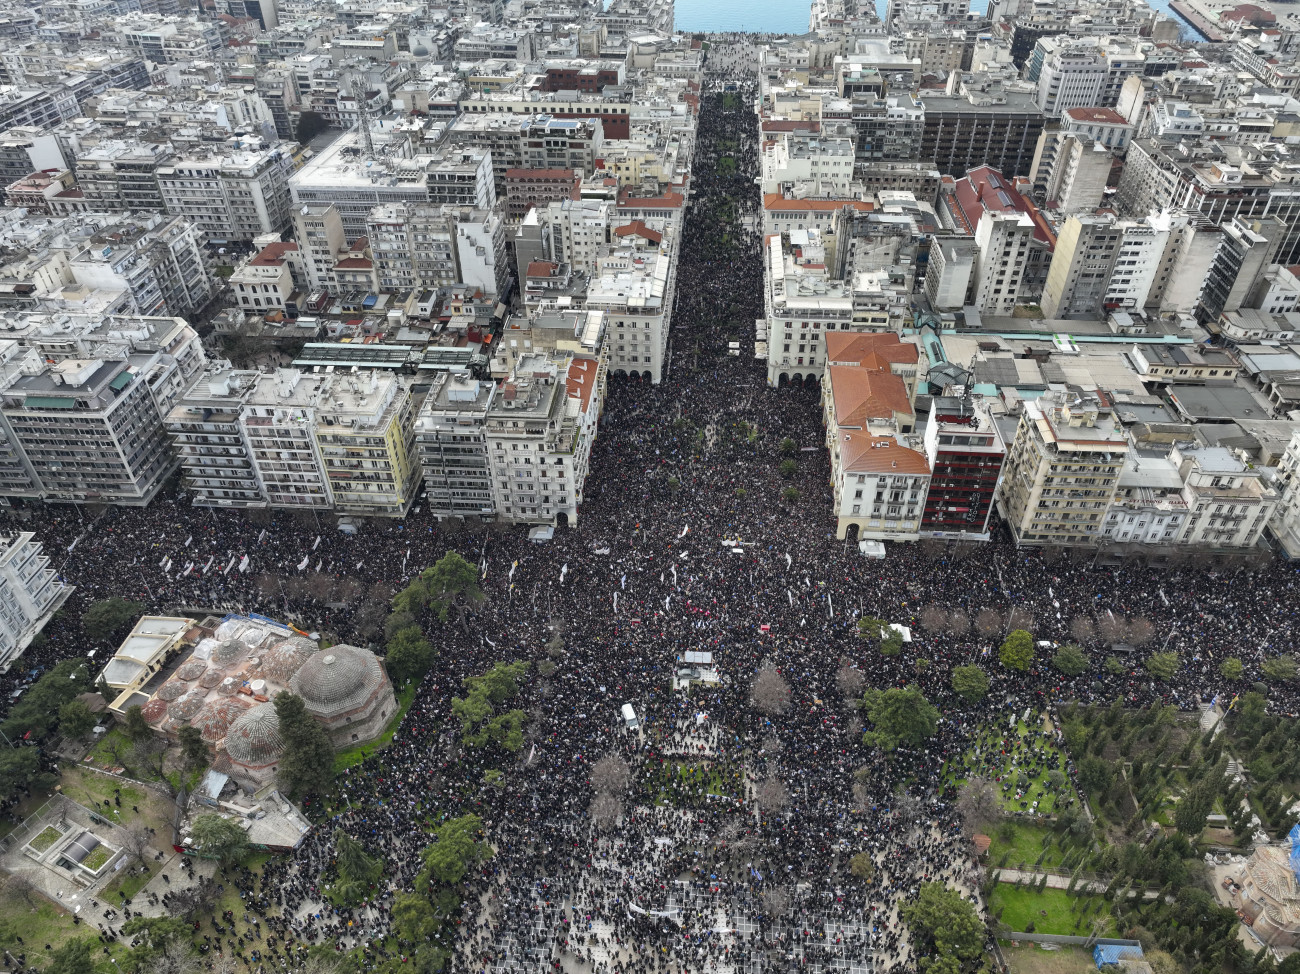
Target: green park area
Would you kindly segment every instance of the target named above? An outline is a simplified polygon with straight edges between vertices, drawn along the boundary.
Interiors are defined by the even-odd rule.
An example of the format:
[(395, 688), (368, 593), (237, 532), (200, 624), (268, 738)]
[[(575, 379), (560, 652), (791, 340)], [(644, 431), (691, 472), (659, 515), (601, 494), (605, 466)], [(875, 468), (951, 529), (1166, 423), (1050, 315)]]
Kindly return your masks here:
[(1115, 923), (1105, 899), (1100, 896), (1075, 896), (1062, 889), (1047, 888), (1040, 890), (1027, 886), (999, 883), (995, 888), (989, 902), (991, 912), (1007, 930), (1060, 935), (1089, 935), (1114, 936)]
[(1045, 718), (1036, 712), (1029, 712), (1027, 721), (1023, 713), (1017, 716), (1013, 727), (1010, 720), (984, 727), (959, 760), (947, 762), (943, 770), (944, 781), (959, 786), (972, 778), (983, 778), (994, 785), (1004, 812), (1012, 814), (1019, 812), (1040, 815), (1056, 815), (1076, 801), (1065, 774), (1066, 761)]

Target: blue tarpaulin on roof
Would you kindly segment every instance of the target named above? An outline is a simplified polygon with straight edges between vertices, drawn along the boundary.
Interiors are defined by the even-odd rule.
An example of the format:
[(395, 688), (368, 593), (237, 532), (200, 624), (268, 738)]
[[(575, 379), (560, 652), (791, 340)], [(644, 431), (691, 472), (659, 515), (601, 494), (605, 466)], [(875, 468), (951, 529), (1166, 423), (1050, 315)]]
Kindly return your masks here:
[(1140, 959), (1144, 954), (1140, 945), (1109, 944), (1098, 944), (1094, 947), (1093, 954), (1094, 960), (1099, 969), (1107, 965), (1116, 965), (1122, 960)]
[(1291, 867), (1299, 882), (1300, 880), (1300, 822), (1292, 827), (1289, 834), (1289, 838), (1291, 843), (1290, 862)]

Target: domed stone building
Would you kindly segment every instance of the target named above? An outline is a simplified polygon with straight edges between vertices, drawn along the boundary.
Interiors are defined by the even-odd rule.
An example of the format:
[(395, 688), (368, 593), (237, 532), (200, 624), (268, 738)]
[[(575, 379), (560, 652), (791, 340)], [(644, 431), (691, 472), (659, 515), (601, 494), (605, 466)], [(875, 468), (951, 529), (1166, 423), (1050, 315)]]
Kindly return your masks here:
[(259, 781), (269, 780), (277, 770), (278, 763), (284, 752), (284, 743), (280, 735), (278, 719), (273, 702), (260, 704), (245, 711), (232, 722), (225, 736), (225, 748), (232, 765), (232, 773), (249, 777)]
[(371, 740), (382, 733), (397, 706), (393, 689), (385, 671), (374, 654), (363, 648), (341, 644), (310, 655), (295, 671), (289, 681), (289, 690), (302, 698), (309, 713), (325, 726), (337, 747)]

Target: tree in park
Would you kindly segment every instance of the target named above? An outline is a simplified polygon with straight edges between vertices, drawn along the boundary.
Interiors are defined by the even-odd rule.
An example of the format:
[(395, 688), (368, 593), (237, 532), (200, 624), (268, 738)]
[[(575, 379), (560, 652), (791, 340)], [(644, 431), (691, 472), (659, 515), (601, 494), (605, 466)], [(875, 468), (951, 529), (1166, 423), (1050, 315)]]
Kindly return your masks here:
[(1086, 671), (1090, 664), (1088, 657), (1078, 645), (1067, 643), (1059, 647), (1053, 656), (1052, 661), (1054, 668), (1067, 676), (1076, 676)]
[(865, 677), (860, 669), (845, 660), (836, 672), (836, 680), (837, 686), (843, 696), (850, 701), (856, 701), (865, 683)]
[(72, 740), (79, 740), (89, 733), (96, 724), (96, 717), (84, 702), (74, 699), (62, 705), (59, 709), (59, 731), (63, 736)]
[(957, 971), (974, 967), (981, 957), (985, 933), (984, 925), (973, 905), (956, 890), (937, 882), (921, 883), (918, 899), (902, 906), (900, 911), (912, 934), (913, 942), (921, 956), (919, 966), (922, 971)]
[(1114, 770), (1110, 763), (1099, 757), (1090, 756), (1083, 758), (1079, 765), (1078, 780), (1079, 787), (1084, 791), (1095, 795), (1103, 792), (1108, 789), (1114, 777)]
[(999, 649), (999, 659), (1004, 666), (1022, 672), (1028, 669), (1034, 658), (1034, 651), (1032, 636), (1027, 630), (1017, 629), (1010, 632)]
[(781, 461), (778, 467), (778, 472), (783, 479), (791, 479), (797, 472), (797, 462), (788, 458)]
[(81, 659), (68, 659), (60, 662), (33, 684), (11, 708), (3, 724), (4, 733), (11, 741), (28, 735), (32, 738), (44, 738), (54, 730), (58, 722), (60, 708), (83, 692), (91, 690), (93, 685), (87, 664)]
[(28, 789), (40, 771), (40, 751), (34, 747), (0, 748), (0, 801), (6, 802), (16, 798)]
[(1244, 674), (1244, 665), (1240, 659), (1233, 657), (1229, 657), (1221, 662), (1219, 666), (1219, 672), (1225, 679), (1232, 680), (1240, 680)]
[(1212, 782), (1207, 778), (1203, 778), (1190, 788), (1176, 805), (1174, 812), (1174, 825), (1180, 833), (1193, 841), (1203, 831), (1209, 814), (1212, 809), (1216, 794), (1216, 790)]
[(874, 878), (876, 871), (874, 862), (870, 854), (866, 852), (860, 852), (850, 858), (850, 872), (855, 877), (869, 882)]
[(128, 737), (134, 742), (144, 741), (153, 736), (153, 731), (145, 718), (139, 705), (135, 705), (128, 708), (125, 714), (125, 720), (124, 729)]
[(492, 856), (492, 848), (482, 837), (482, 821), (477, 815), (469, 814), (443, 823), (436, 831), (436, 841), (423, 851), (424, 868), (417, 879), (416, 889), (427, 888), (431, 884), (446, 887), (456, 887), (465, 880), (471, 868)]
[(881, 653), (886, 656), (894, 656), (900, 654), (903, 644), (902, 634), (882, 620), (874, 617), (864, 616), (858, 622), (859, 635), (869, 643), (878, 645)]
[(196, 817), (191, 826), (191, 835), (194, 846), (202, 855), (219, 860), (224, 865), (238, 864), (248, 855), (248, 841), (246, 832), (239, 824), (214, 813), (206, 813)]
[(884, 691), (869, 689), (863, 697), (863, 708), (872, 726), (871, 730), (864, 733), (864, 743), (893, 751), (901, 744), (916, 744), (932, 736), (936, 730), (939, 712), (913, 683), (904, 688), (893, 687)]
[(476, 567), (454, 551), (449, 551), (434, 565), (424, 570), (419, 577), (393, 598), (393, 610), (400, 612), (415, 612), (432, 605), (440, 621), (445, 622), (454, 610), (462, 629), (467, 631), (466, 616), (467, 609), (482, 602), (485, 597), (478, 584), (478, 573)]
[(468, 691), (465, 697), (452, 697), (452, 712), (461, 722), (462, 741), (468, 746), (481, 747), (491, 742), (499, 743), (506, 751), (518, 751), (523, 742), (522, 727), (525, 715), (522, 710), (514, 709), (498, 715), (495, 707), (519, 693), (518, 681), (528, 672), (530, 664), (525, 661), (516, 661), (510, 664), (498, 663), (482, 676), (465, 678), (464, 683)]
[(989, 684), (988, 676), (980, 667), (971, 665), (954, 667), (951, 674), (951, 685), (953, 690), (968, 703), (976, 703), (984, 698), (988, 690)]
[(1145, 663), (1145, 668), (1153, 677), (1166, 682), (1172, 679), (1179, 669), (1179, 659), (1176, 653), (1170, 652), (1155, 652), (1148, 657)]
[(209, 753), (207, 745), (203, 740), (199, 729), (191, 725), (185, 725), (178, 731), (178, 740), (186, 767), (192, 771), (203, 767), (208, 763)]
[(130, 952), (130, 966), (137, 972), (153, 972), (158, 964), (163, 963), (168, 954), (170, 945), (177, 942), (187, 944), (194, 931), (186, 921), (177, 917), (145, 917), (137, 915), (126, 921), (122, 928), (122, 933), (130, 935), (133, 945)]
[(395, 632), (388, 640), (385, 647), (385, 664), (391, 680), (397, 685), (408, 679), (419, 680), (427, 673), (433, 661), (434, 653), (433, 647), (418, 626), (412, 625)]
[(287, 692), (281, 692), (274, 700), (280, 736), (285, 746), (278, 768), (280, 786), (291, 796), (326, 793), (333, 781), (334, 747), (324, 727), (308, 713), (302, 698)]
[(115, 596), (92, 604), (82, 615), (81, 622), (83, 630), (90, 639), (97, 642), (106, 640), (136, 620), (144, 611), (145, 607), (142, 603), (130, 601)]
[(790, 685), (779, 673), (776, 668), (770, 665), (764, 665), (757, 674), (754, 680), (751, 696), (754, 707), (762, 713), (770, 715), (784, 712), (790, 701)]
[(1286, 682), (1294, 679), (1297, 672), (1297, 664), (1295, 658), (1289, 655), (1282, 655), (1264, 661), (1260, 666), (1261, 672), (1268, 681), (1275, 682)]
[(383, 875), (384, 869), (382, 861), (368, 854), (362, 845), (341, 829), (335, 829), (335, 855), (339, 878), (337, 890), (344, 903), (353, 904), (361, 902)]
[(89, 974), (99, 969), (96, 957), (95, 941), (90, 938), (78, 938), (67, 942), (56, 949), (49, 956), (49, 962), (41, 967), (45, 974)]
[(987, 779), (977, 777), (970, 779), (962, 785), (959, 791), (956, 806), (963, 823), (963, 829), (967, 835), (973, 835), (978, 826), (992, 821), (1000, 817), (1002, 808), (996, 789)]

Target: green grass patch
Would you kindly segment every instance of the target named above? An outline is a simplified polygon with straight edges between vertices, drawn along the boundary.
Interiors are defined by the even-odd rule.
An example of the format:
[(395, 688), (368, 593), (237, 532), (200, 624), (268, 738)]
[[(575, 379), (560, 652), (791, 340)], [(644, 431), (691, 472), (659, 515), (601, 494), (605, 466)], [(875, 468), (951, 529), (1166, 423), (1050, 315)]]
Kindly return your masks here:
[(105, 733), (92, 745), (87, 754), (87, 761), (98, 766), (120, 766), (119, 760), (113, 756), (110, 749), (119, 743), (129, 746), (130, 741), (122, 727), (117, 726)]
[(235, 271), (234, 267), (230, 265), (222, 265), (215, 268), (215, 273), (218, 278), (225, 279), (229, 279)]
[(1059, 866), (1065, 854), (1053, 841), (1044, 847), (1044, 842), (1048, 836), (1057, 838), (1049, 828), (1022, 822), (1006, 821), (991, 831), (991, 843), (988, 855), (991, 863), (1000, 863), (1005, 853), (1007, 857), (1005, 868), (1018, 868), (1023, 861), (1026, 869), (1033, 869), (1040, 855), (1044, 856), (1040, 867), (1047, 868)]
[(119, 893), (130, 899), (146, 886), (162, 867), (158, 862), (151, 862), (143, 865), (138, 864), (120, 869), (111, 881), (105, 885), (98, 895), (101, 900), (113, 903), (117, 902)]
[(84, 867), (92, 872), (96, 872), (102, 867), (107, 864), (114, 854), (112, 850), (105, 845), (101, 843), (86, 856), (82, 863)]
[[(117, 823), (124, 823), (134, 819), (138, 816), (132, 810), (133, 806), (138, 807), (146, 801), (146, 793), (141, 787), (86, 769), (74, 766), (65, 770), (61, 782), (65, 794), (107, 820)], [(120, 797), (120, 807), (114, 801), (115, 797)]]
[[(35, 909), (18, 899), (0, 901), (0, 948), (9, 951), (15, 956), (26, 951), (29, 963), (34, 961), (34, 954), (44, 955), (43, 945), (48, 943), (56, 949), (68, 941), (94, 936), (93, 924), (89, 932), (85, 923), (74, 925), (71, 914), (41, 896), (33, 900), (38, 904)], [(118, 959), (119, 969), (123, 969), (129, 954), (129, 948), (115, 941), (110, 947), (110, 955), (104, 955), (101, 946), (97, 942), (94, 953), (98, 962), (102, 962), (105, 968), (111, 968), (110, 956)], [(17, 940), (20, 935), (24, 942), (21, 946)]]
[(39, 852), (44, 852), (57, 842), (64, 833), (51, 824), (45, 828), (28, 843), (33, 849)]
[(369, 756), (391, 744), (405, 714), (413, 702), (419, 686), (414, 681), (402, 688), (397, 697), (398, 704), (396, 712), (383, 733), (374, 740), (336, 751), (334, 766), (336, 774), (346, 769), (359, 764)]
[[(1095, 917), (1104, 917), (1106, 922), (1102, 936), (1113, 935), (1115, 923), (1103, 898), (1099, 896), (1070, 896), (1065, 890), (1049, 888), (1039, 892), (1032, 888), (998, 883), (989, 901), (989, 908), (996, 915), (1001, 910), (1000, 921), (1013, 932), (1028, 932), (1032, 923), (1032, 932), (1060, 935), (1089, 935), (1092, 931), (1092, 922)], [(1099, 904), (1103, 905), (1100, 912), (1095, 912)]]
[(695, 807), (703, 804), (709, 796), (739, 799), (744, 780), (738, 768), (727, 762), (692, 763), (669, 761), (658, 766), (643, 777), (642, 786), (651, 803), (685, 807)]
[(1053, 769), (1064, 772), (1065, 759), (1053, 736), (1044, 731), (1039, 716), (1032, 714), (1030, 724), (1018, 718), (1014, 730), (1004, 723), (983, 728), (961, 758), (945, 762), (941, 775), (945, 782), (959, 786), (971, 777), (982, 777), (990, 781), (998, 792), (1002, 808), (1008, 812), (1033, 812), (1040, 815), (1054, 815), (1074, 799), (1073, 789), (1067, 782), (1060, 793), (1048, 789), (1047, 778)]

